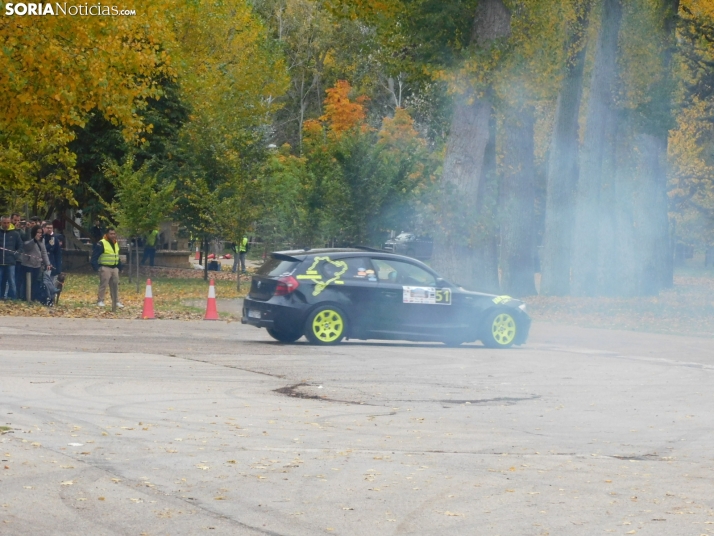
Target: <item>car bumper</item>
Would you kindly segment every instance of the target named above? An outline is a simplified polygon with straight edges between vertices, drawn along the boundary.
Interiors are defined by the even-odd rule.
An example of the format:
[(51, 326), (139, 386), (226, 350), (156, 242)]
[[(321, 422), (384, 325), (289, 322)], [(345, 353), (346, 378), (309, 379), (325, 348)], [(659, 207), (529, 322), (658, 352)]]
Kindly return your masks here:
[(260, 301), (246, 298), (243, 303), (243, 307), (241, 323), (245, 325), (250, 325), (261, 328), (274, 328), (283, 331), (290, 331), (301, 330), (304, 323), (304, 314), (300, 309), (283, 303), (275, 303), (273, 298), (267, 301)]
[(522, 345), (526, 343), (529, 333), (532, 321), (530, 317), (525, 313), (520, 313), (518, 321), (518, 329), (516, 337), (514, 344), (518, 345)]

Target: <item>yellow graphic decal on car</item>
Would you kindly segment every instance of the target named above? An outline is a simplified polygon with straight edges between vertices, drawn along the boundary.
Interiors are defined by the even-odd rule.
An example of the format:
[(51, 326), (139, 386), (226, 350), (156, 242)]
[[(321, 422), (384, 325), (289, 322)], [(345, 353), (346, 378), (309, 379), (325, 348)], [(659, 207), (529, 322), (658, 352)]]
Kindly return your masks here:
[[(348, 271), (348, 266), (346, 262), (338, 260), (334, 261), (327, 257), (315, 257), (312, 266), (308, 269), (304, 275), (298, 275), (296, 279), (303, 280), (309, 280), (316, 284), (313, 292), (313, 296), (318, 296), (325, 288), (331, 284), (344, 284), (344, 282), (339, 279)], [(323, 261), (335, 267), (334, 269), (328, 269), (323, 271), (340, 270), (334, 272), (331, 278), (323, 282), (323, 278), (316, 269), (317, 265)]]
[(500, 304), (508, 302), (513, 300), (513, 298), (509, 296), (499, 296), (493, 299), (492, 301), (496, 304)]

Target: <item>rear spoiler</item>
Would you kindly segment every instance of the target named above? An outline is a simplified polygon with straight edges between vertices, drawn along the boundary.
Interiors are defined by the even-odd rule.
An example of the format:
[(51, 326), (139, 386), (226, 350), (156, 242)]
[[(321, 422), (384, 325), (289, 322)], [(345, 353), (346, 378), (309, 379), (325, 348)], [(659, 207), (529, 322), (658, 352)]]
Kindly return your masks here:
[(375, 252), (384, 253), (387, 251), (383, 249), (377, 249), (372, 247), (366, 246), (356, 245), (358, 246), (351, 246), (355, 249), (371, 252)]
[(294, 262), (301, 262), (303, 259), (298, 258), (284, 254), (280, 253), (271, 253), (271, 256), (276, 259), (283, 261)]

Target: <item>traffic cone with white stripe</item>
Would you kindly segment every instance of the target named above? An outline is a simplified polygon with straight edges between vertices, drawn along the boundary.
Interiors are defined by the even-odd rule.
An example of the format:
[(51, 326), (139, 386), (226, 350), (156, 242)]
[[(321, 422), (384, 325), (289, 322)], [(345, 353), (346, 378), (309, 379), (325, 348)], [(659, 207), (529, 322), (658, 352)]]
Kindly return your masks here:
[(216, 300), (215, 285), (214, 280), (210, 280), (210, 283), (208, 296), (206, 312), (204, 320), (219, 320), (217, 309)]
[(145, 296), (142, 315), (142, 319), (155, 319), (154, 310), (152, 288), (152, 284), (150, 279), (147, 279)]

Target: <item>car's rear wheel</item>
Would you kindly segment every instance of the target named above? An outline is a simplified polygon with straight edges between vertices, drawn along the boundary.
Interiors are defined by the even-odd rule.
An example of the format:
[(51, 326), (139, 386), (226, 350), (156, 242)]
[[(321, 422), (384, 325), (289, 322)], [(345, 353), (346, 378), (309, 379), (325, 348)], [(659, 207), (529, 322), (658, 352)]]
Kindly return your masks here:
[(509, 312), (502, 310), (498, 310), (493, 312), (487, 317), (484, 328), (484, 335), (482, 339), (483, 344), (490, 348), (509, 348), (514, 344), (518, 329), (518, 325), (513, 315)]
[(345, 313), (338, 307), (329, 305), (319, 307), (310, 314), (306, 322), (305, 330), (305, 334), (308, 340), (313, 344), (326, 345), (337, 344), (344, 338), (347, 328), (347, 322)]
[(302, 333), (298, 332), (285, 332), (278, 330), (274, 328), (267, 328), (267, 332), (271, 337), (280, 342), (287, 343), (292, 343), (296, 341), (302, 337)]

